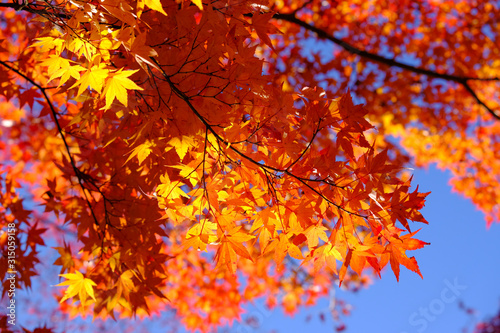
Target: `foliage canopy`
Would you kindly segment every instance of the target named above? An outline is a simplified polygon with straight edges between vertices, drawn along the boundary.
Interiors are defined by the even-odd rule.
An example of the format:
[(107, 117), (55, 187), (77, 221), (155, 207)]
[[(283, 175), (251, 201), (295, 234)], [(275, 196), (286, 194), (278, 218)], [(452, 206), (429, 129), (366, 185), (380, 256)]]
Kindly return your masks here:
[[(500, 58), (498, 43), (500, 9), (496, 3), (464, 1), (271, 1), (132, 0), (66, 1), (3, 2), (0, 30), (1, 203), (0, 220), (4, 229), (12, 222), (16, 227), (18, 286), (29, 289), (42, 245), (54, 243), (62, 280), (59, 287), (60, 311), (104, 318), (143, 316), (173, 308), (187, 328), (207, 331), (238, 318), (243, 304), (266, 294), (268, 305), (276, 305), (278, 291), (286, 295), (278, 301), (290, 313), (328, 293), (331, 282), (355, 289), (389, 265), (399, 280), (400, 264), (420, 275), (416, 260), (408, 253), (428, 244), (415, 238), (415, 222), (427, 223), (421, 213), (427, 194), (412, 188), (407, 166), (435, 163), (452, 171), (454, 186), (487, 214), (488, 223), (500, 220), (499, 178), (500, 160), (498, 89)], [(0, 276), (7, 291), (8, 258), (0, 257)], [(5, 231), (0, 237), (1, 253), (7, 253), (9, 238)]]

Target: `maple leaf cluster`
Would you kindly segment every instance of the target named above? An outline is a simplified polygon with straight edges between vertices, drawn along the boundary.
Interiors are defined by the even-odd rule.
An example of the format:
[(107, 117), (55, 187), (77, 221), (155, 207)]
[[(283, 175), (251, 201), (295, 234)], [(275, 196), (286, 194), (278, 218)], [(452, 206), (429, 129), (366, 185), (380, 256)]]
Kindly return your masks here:
[[(0, 134), (2, 223), (17, 224), (19, 283), (29, 287), (39, 247), (48, 238), (58, 243), (55, 265), (61, 266), (61, 310), (72, 315), (92, 313), (94, 317), (143, 316), (173, 308), (187, 328), (206, 331), (239, 318), (243, 304), (266, 294), (269, 306), (275, 305), (277, 292), (286, 292), (280, 304), (290, 313), (326, 294), (332, 282), (357, 288), (388, 265), (399, 280), (400, 264), (421, 276), (416, 260), (407, 253), (428, 244), (415, 238), (412, 222), (428, 223), (421, 214), (427, 194), (413, 188), (404, 168), (410, 157), (389, 139), (397, 136), (419, 164), (439, 161), (454, 172), (456, 186), (490, 214), (490, 219), (498, 219), (497, 180), (498, 149), (484, 149), (497, 144), (496, 112), (482, 101), (492, 97), (497, 79), (481, 79), (483, 74), (498, 71), (499, 64), (492, 62), (477, 70), (463, 59), (452, 74), (440, 74), (450, 55), (427, 39), (406, 41), (405, 36), (438, 34), (443, 41), (460, 36), (429, 20), (429, 31), (411, 24), (418, 12), (410, 2), (396, 15), (393, 3), (377, 2), (373, 7), (354, 1), (332, 4), (321, 1), (243, 1), (105, 0), (97, 2), (55, 0), (2, 3), (4, 22), (0, 31)], [(339, 47), (329, 57), (303, 52), (313, 33)], [(423, 67), (416, 67), (379, 55), (384, 37), (393, 46), (393, 56), (416, 52)], [(446, 5), (431, 4), (420, 8), (420, 17), (437, 10), (436, 21), (459, 27), (458, 19), (446, 17)], [(475, 9), (487, 19), (499, 9), (485, 4)], [(44, 211), (24, 210), (22, 194)], [(336, 31), (351, 32), (352, 44), (336, 37)], [(464, 135), (481, 119), (477, 138)], [(467, 97), (452, 99), (456, 91), (467, 92)], [(0, 276), (5, 284), (6, 265), (1, 265)], [(0, 236), (0, 248), (7, 248), (6, 236)], [(470, 104), (467, 115), (454, 111)], [(433, 98), (450, 107), (437, 107)], [(462, 2), (464, 13), (473, 8)], [(432, 55), (418, 53), (428, 47)], [(418, 104), (411, 100), (423, 94)]]

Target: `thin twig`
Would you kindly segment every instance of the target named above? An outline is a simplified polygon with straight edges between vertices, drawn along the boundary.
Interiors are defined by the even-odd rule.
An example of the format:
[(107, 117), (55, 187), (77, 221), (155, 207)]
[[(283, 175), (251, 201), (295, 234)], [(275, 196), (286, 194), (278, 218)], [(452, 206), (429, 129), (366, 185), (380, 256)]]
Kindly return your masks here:
[(468, 81), (500, 81), (500, 77), (485, 78), (469, 77), (465, 77), (442, 73), (419, 67), (414, 66), (400, 62), (396, 60), (384, 57), (377, 54), (365, 51), (354, 46), (341, 39), (335, 37), (325, 31), (310, 24), (296, 17), (294, 13), (289, 14), (277, 13), (272, 18), (289, 22), (297, 25), (316, 34), (319, 38), (326, 39), (334, 43), (350, 53), (361, 56), (366, 59), (386, 65), (390, 67), (396, 67), (418, 74), (425, 75), (432, 78), (436, 78), (457, 83), (463, 86), (481, 106), (485, 108), (492, 116), (498, 120), (500, 120), (500, 115), (490, 108), (482, 101), (468, 84)]
[[(307, 183), (303, 178), (299, 177), (287, 170), (276, 168), (259, 162), (248, 156), (230, 144), (218, 134), (203, 116), (198, 111), (191, 102), (189, 97), (183, 92), (171, 81), (170, 77), (162, 69), (162, 74), (174, 93), (186, 103), (189, 108), (205, 126), (208, 131), (213, 134), (217, 141), (223, 144), (238, 155), (256, 165), (266, 172), (270, 170), (276, 172), (285, 174), (297, 180), (309, 189), (326, 201), (345, 213), (367, 219), (370, 217), (368, 216), (359, 214), (348, 210), (332, 201), (319, 191)], [(151, 60), (161, 69), (160, 65), (156, 59), (151, 57)]]
[(96, 226), (100, 226), (91, 204), (87, 193), (83, 184), (83, 180), (81, 177), (82, 172), (77, 168), (75, 161), (70, 151), (70, 148), (64, 135), (63, 130), (59, 122), (57, 117), (57, 113), (53, 104), (46, 92), (47, 88), (43, 87), (37, 83), (32, 79), (25, 74), (21, 72), (17, 69), (11, 66), (3, 61), (0, 61), (1, 65), (14, 72), (29, 82), (34, 86), (41, 91), (50, 109), (55, 123), (59, 133), (63, 141), (65, 148), (70, 160), (70, 163), (74, 171), (84, 195), (87, 205), (90, 210), (92, 216), (96, 225)]

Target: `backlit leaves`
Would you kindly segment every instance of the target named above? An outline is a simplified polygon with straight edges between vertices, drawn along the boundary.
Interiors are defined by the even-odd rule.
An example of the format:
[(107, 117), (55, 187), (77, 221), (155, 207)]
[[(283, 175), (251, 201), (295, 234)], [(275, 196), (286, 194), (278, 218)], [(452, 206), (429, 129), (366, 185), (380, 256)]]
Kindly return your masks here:
[(125, 71), (119, 70), (116, 72), (111, 74), (107, 77), (107, 81), (103, 93), (106, 99), (106, 103), (105, 108), (108, 109), (111, 107), (112, 102), (116, 99), (121, 102), (124, 106), (128, 106), (128, 90), (144, 90), (128, 78), (137, 71)]
[[(417, 239), (415, 222), (427, 223), (421, 212), (428, 194), (412, 184), (407, 166), (437, 162), (452, 171), (454, 186), (490, 214), (489, 219), (498, 219), (499, 126), (488, 107), (498, 108), (498, 47), (465, 17), (473, 17), (493, 35), (498, 9), (483, 3), (457, 2), (465, 18), (450, 15), (449, 4), (421, 4), (418, 10), (411, 5), (360, 1), (221, 1), (105, 0), (97, 2), (48, 2), (47, 6), (12, 7), (5, 19), (0, 50), (0, 150), (1, 200), (0, 221), (18, 222), (24, 249), (19, 263), (23, 286), (28, 286), (39, 260), (37, 249), (55, 241), (54, 259), (65, 279), (62, 309), (71, 315), (90, 313), (101, 318), (149, 315), (162, 310), (173, 310), (188, 328), (210, 331), (239, 317), (242, 304), (265, 294), (270, 305), (276, 304), (275, 294), (285, 292), (281, 305), (290, 313), (324, 295), (335, 281), (350, 290), (362, 287), (389, 265), (398, 280), (401, 265), (422, 276), (412, 252), (429, 244)], [(40, 213), (27, 212), (18, 193), (29, 193)], [(414, 59), (420, 68), (398, 63), (399, 59)], [(0, 246), (5, 247), (6, 237), (1, 235)], [(81, 303), (63, 302), (71, 298)]]
[(167, 13), (163, 10), (161, 1), (159, 0), (139, 0), (137, 3), (137, 9), (138, 15), (139, 17), (144, 9), (144, 5), (145, 5), (151, 9), (159, 12), (166, 16), (167, 16)]
[(100, 66), (94, 66), (85, 72), (81, 77), (71, 88), (79, 86), (77, 94), (80, 95), (90, 87), (92, 89), (101, 94), (105, 81), (108, 76), (109, 70)]
[(193, 3), (201, 10), (203, 10), (203, 7), (202, 0), (192, 0)]
[(60, 301), (61, 303), (70, 298), (72, 298), (78, 295), (78, 300), (80, 300), (81, 304), (85, 306), (88, 295), (95, 301), (96, 301), (93, 288), (97, 284), (90, 279), (83, 276), (83, 274), (78, 271), (74, 273), (62, 274), (59, 275), (68, 280), (66, 280), (56, 286), (68, 286), (63, 297)]

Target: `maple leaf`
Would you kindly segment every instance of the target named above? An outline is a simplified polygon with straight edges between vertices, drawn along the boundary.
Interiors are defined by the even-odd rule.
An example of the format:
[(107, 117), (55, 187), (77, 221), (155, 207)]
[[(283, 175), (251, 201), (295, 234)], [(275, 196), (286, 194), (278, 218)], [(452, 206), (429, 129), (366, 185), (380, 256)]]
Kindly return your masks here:
[(308, 243), (309, 249), (312, 249), (318, 246), (319, 242), (319, 239), (324, 240), (322, 241), (328, 242), (328, 237), (324, 230), (328, 230), (329, 229), (321, 225), (312, 225), (304, 231), (305, 236), (306, 235)]
[(412, 238), (412, 237), (418, 230), (414, 232), (400, 237), (391, 239), (391, 242), (386, 247), (385, 253), (389, 253), (390, 257), (389, 261), (392, 269), (395, 275), (397, 280), (399, 281), (399, 271), (400, 273), (399, 265), (401, 264), (410, 270), (418, 274), (422, 278), (423, 278), (416, 260), (414, 257), (408, 257), (406, 253), (407, 250), (413, 250), (421, 248), (426, 245), (431, 244)]
[(47, 232), (47, 228), (37, 228), (38, 224), (38, 220), (30, 229), (27, 235), (27, 239), (26, 243), (35, 250), (37, 244), (38, 245), (45, 245), (43, 238), (41, 236), (46, 230)]
[(233, 229), (226, 235), (223, 235), (221, 239), (221, 244), (218, 249), (214, 259), (217, 263), (217, 266), (222, 266), (228, 269), (229, 272), (233, 274), (236, 272), (237, 259), (237, 255), (250, 260), (254, 261), (248, 251), (242, 243), (250, 240), (256, 237), (241, 231), (241, 226)]
[(96, 283), (91, 280), (92, 279), (85, 278), (83, 274), (78, 271), (74, 273), (61, 274), (59, 275), (63, 277), (68, 280), (56, 285), (57, 286), (69, 286), (60, 302), (61, 303), (70, 298), (77, 296), (83, 306), (86, 302), (87, 296), (89, 296), (95, 301), (93, 286), (96, 286)]
[(81, 76), (80, 77), (80, 72), (85, 70), (82, 66), (76, 65), (72, 66), (62, 67), (58, 70), (53, 73), (49, 79), (49, 81), (51, 81), (55, 79), (60, 77), (60, 81), (58, 86), (60, 86), (67, 82), (71, 77), (77, 80), (79, 80)]
[[(137, 17), (133, 11), (132, 6), (124, 1), (116, 0), (108, 0), (101, 2), (100, 6), (108, 12), (114, 17), (123, 22), (127, 24), (128, 26), (133, 27), (137, 25), (137, 18), (143, 12), (138, 10)], [(144, 8), (143, 6), (141, 10)]]
[(203, 10), (203, 7), (202, 0), (192, 0), (193, 3), (201, 10)]
[(232, 274), (236, 273), (237, 258), (236, 253), (232, 245), (225, 236), (224, 236), (218, 249), (214, 259), (217, 263), (217, 267), (223, 266)]
[(100, 65), (101, 66), (94, 66), (86, 71), (80, 78), (71, 88), (79, 86), (78, 93), (76, 94), (80, 95), (89, 87), (95, 90), (100, 94), (105, 81), (108, 76), (109, 70)]
[[(188, 165), (185, 165), (182, 164), (178, 165), (173, 165), (169, 167), (171, 167), (179, 170), (179, 175), (185, 179), (187, 179), (190, 181), (191, 185), (195, 186), (199, 181), (199, 177), (197, 171), (196, 173), (196, 169)], [(166, 148), (167, 151), (170, 148)], [(241, 203), (245, 203), (244, 201)]]
[(251, 256), (248, 251), (242, 244), (243, 243), (255, 238), (255, 236), (242, 231), (242, 227), (239, 226), (229, 231), (226, 237), (229, 242), (230, 242), (232, 247), (236, 253), (240, 256), (250, 260), (253, 260)]
[(144, 9), (145, 5), (149, 7), (151, 9), (159, 12), (166, 16), (167, 16), (167, 14), (164, 10), (163, 8), (160, 0), (141, 0), (137, 1), (137, 13), (138, 17), (140, 17)]
[(273, 15), (273, 13), (265, 13), (255, 12), (252, 17), (252, 25), (257, 33), (259, 37), (263, 42), (274, 50), (274, 47), (267, 33), (274, 33), (278, 30), (269, 22)]
[[(61, 68), (65, 68), (70, 67), (70, 63), (69, 60), (62, 57), (58, 55), (49, 55), (49, 58), (44, 60), (41, 64), (43, 66), (48, 66), (48, 73), (52, 75)], [(50, 78), (49, 81), (51, 80)]]
[(146, 141), (135, 148), (132, 151), (130, 155), (127, 159), (124, 164), (125, 164), (129, 161), (134, 157), (137, 156), (139, 161), (139, 164), (142, 164), (145, 159), (149, 156), (152, 151), (152, 147), (154, 147), (154, 143), (148, 140), (146, 140)]
[(189, 148), (194, 145), (194, 141), (192, 137), (186, 136), (182, 136), (180, 137), (174, 137), (167, 143), (171, 146), (174, 147), (181, 161), (183, 160), (187, 153)]
[(343, 281), (344, 281), (346, 273), (347, 273), (347, 268), (349, 267), (352, 257), (352, 253), (353, 253), (352, 249), (348, 249), (348, 251), (344, 261), (341, 267), (339, 274), (339, 287), (341, 286)]
[(314, 272), (319, 272), (325, 265), (329, 268), (336, 274), (338, 274), (337, 269), (337, 260), (342, 261), (343, 259), (341, 255), (336, 246), (330, 243), (327, 243), (314, 249), (305, 257), (304, 263), (311, 261), (313, 262), (313, 268)]
[(146, 66), (150, 66), (154, 68), (159, 69), (157, 65), (151, 58), (158, 56), (158, 53), (151, 47), (145, 44), (146, 42), (146, 34), (140, 34), (134, 38), (132, 43), (129, 49), (130, 54), (134, 57), (138, 64), (146, 71), (148, 70)]
[(124, 71), (120, 70), (109, 74), (106, 80), (105, 87), (102, 95), (105, 96), (106, 102), (104, 109), (109, 109), (111, 105), (115, 98), (119, 100), (124, 106), (128, 106), (128, 90), (144, 90), (138, 86), (131, 80), (128, 77), (137, 72), (139, 70), (129, 71)]
[(46, 52), (48, 48), (49, 50), (54, 48), (58, 50), (61, 50), (64, 44), (64, 40), (63, 39), (52, 36), (49, 36), (45, 37), (39, 37), (34, 40), (38, 41), (34, 43), (29, 47), (41, 47), (42, 51)]
[(34, 102), (38, 100), (37, 99), (41, 97), (39, 93), (40, 92), (33, 89), (29, 89), (25, 91), (24, 91), (21, 96), (22, 97), (22, 101), (27, 104), (32, 108), (33, 108)]
[(181, 189), (182, 184), (178, 181), (173, 182), (169, 179), (168, 174), (165, 173), (164, 175), (160, 176), (160, 180), (161, 184), (157, 186), (157, 195), (167, 198), (173, 199), (177, 199), (183, 197), (189, 198), (189, 196), (186, 192)]
[(213, 244), (217, 241), (218, 237), (215, 232), (217, 229), (217, 224), (206, 220), (204, 220), (192, 227), (188, 232), (186, 236), (186, 239), (183, 244), (183, 247), (186, 248), (192, 247), (201, 251), (206, 251), (207, 245), (209, 244)]
[(60, 256), (54, 263), (54, 265), (58, 265), (62, 266), (60, 274), (61, 273), (65, 271), (69, 270), (74, 267), (75, 263), (72, 256), (70, 246), (64, 243), (64, 247), (55, 247), (55, 248), (58, 252)]

